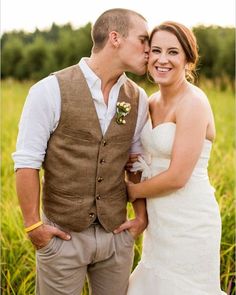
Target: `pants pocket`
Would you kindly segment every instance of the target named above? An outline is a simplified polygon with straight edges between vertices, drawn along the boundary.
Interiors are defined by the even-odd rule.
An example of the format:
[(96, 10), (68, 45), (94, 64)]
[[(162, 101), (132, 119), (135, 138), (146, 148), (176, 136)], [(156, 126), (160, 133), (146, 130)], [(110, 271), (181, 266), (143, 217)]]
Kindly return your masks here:
[(135, 241), (134, 238), (128, 229), (123, 231), (122, 230), (121, 234), (123, 242), (124, 242), (125, 246), (132, 247)]
[(43, 259), (45, 258), (50, 259), (54, 258), (59, 255), (60, 252), (62, 248), (64, 242), (65, 241), (61, 239), (55, 236), (54, 236), (47, 245), (37, 250), (36, 251), (37, 255)]

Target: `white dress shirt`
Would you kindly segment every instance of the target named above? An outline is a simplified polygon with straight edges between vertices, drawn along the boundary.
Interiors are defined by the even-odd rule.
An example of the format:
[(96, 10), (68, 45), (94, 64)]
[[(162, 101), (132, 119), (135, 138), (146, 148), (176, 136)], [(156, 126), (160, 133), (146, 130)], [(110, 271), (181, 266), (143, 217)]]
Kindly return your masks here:
[[(41, 80), (31, 87), (25, 102), (19, 125), (19, 130), (16, 147), (16, 151), (12, 155), (14, 162), (14, 169), (23, 168), (29, 168), (40, 169), (46, 153), (47, 145), (49, 138), (56, 128), (60, 119), (61, 107), (61, 96), (58, 81), (55, 75), (51, 75)], [(127, 79), (126, 75), (122, 74), (109, 93), (108, 105), (105, 104), (101, 88), (101, 81), (89, 67), (86, 61), (87, 58), (82, 58), (78, 64), (84, 75), (92, 95), (95, 106), (103, 134), (105, 133), (116, 111), (116, 105), (120, 88)], [(147, 95), (143, 89), (139, 87), (139, 102), (137, 122), (130, 153), (142, 153), (142, 146), (140, 140), (140, 133), (147, 119), (148, 107), (148, 100)]]

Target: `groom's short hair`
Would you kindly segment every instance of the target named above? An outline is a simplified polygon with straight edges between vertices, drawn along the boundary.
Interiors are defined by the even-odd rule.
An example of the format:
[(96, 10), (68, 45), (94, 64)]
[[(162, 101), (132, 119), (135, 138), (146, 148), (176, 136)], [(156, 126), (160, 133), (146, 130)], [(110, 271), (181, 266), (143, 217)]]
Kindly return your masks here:
[(119, 33), (124, 37), (127, 37), (130, 29), (132, 26), (131, 17), (134, 16), (139, 17), (145, 21), (147, 20), (140, 14), (132, 10), (120, 8), (115, 8), (106, 11), (100, 15), (94, 24), (92, 30), (91, 35), (93, 42), (93, 52), (97, 52), (102, 49), (105, 45), (108, 39), (108, 36), (111, 31), (115, 31)]

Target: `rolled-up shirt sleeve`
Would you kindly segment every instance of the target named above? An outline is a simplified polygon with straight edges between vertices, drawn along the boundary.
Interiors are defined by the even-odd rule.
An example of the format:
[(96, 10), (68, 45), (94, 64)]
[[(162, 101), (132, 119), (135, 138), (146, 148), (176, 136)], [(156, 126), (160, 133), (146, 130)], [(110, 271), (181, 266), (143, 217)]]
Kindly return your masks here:
[(142, 130), (148, 118), (148, 97), (146, 93), (143, 88), (139, 87), (140, 94), (139, 96), (139, 100), (138, 115), (137, 120), (136, 127), (130, 151), (130, 154), (143, 154), (143, 149), (140, 137), (141, 133)]
[(45, 156), (48, 141), (52, 132), (54, 131), (58, 123), (60, 112), (60, 92), (57, 80), (55, 76), (49, 76), (32, 86), (29, 92), (24, 105), (19, 124), (19, 128), (16, 146), (16, 151), (12, 155), (15, 171), (19, 168), (29, 168), (40, 169)]

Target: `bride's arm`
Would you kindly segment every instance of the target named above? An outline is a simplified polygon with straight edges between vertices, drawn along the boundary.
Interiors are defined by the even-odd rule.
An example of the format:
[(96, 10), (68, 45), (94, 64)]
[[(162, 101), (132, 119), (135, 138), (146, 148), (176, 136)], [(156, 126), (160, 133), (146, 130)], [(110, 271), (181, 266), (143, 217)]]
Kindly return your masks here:
[(209, 107), (204, 100), (195, 98), (183, 103), (178, 109), (176, 113), (176, 132), (173, 145), (171, 161), (169, 168), (165, 171), (141, 183), (136, 184), (130, 183), (127, 186), (130, 199), (132, 201), (139, 198), (143, 198), (156, 197), (161, 195), (181, 188), (185, 185), (192, 173), (201, 153), (209, 120)]

